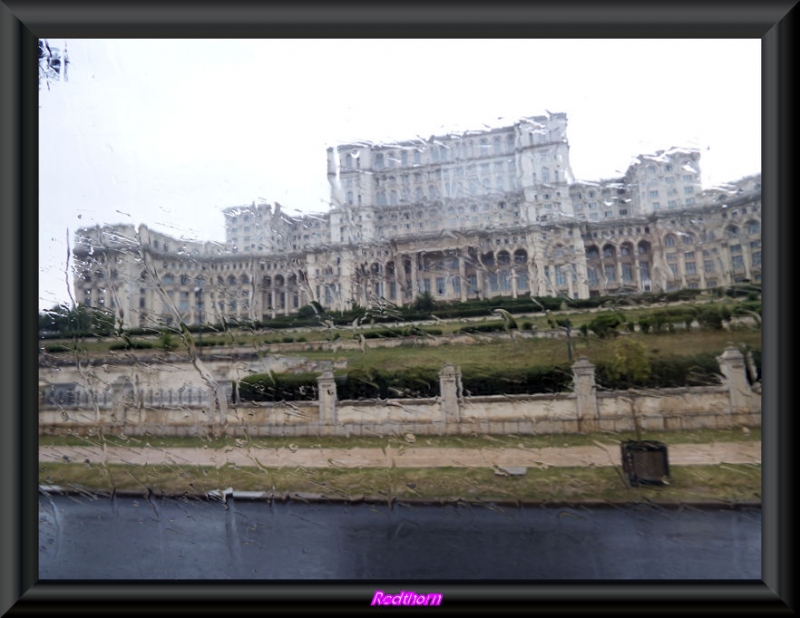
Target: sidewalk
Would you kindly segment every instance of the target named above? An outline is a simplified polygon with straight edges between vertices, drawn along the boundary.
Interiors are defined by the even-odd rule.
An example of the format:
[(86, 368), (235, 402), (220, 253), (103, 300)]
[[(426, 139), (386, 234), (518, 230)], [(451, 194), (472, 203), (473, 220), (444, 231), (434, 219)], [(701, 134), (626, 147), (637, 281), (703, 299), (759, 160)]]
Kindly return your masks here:
[[(40, 462), (111, 464), (154, 465), (200, 465), (220, 467), (227, 465), (267, 467), (354, 468), (394, 467), (409, 468), (442, 467), (527, 467), (531, 468), (564, 467), (604, 467), (621, 465), (621, 455), (618, 447), (597, 443), (593, 446), (554, 448), (490, 448), (476, 449), (417, 447), (359, 448), (345, 449), (329, 448), (277, 449), (233, 448), (214, 449), (208, 448), (190, 448), (59, 446), (39, 447)], [(669, 445), (668, 455), (669, 465), (761, 464), (761, 441), (756, 441)]]

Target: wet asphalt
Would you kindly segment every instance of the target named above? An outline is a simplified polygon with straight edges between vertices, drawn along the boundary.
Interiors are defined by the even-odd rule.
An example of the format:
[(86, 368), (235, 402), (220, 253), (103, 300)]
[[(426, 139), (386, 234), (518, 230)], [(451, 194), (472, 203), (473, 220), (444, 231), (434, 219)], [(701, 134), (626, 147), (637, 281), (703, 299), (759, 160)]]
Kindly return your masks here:
[(284, 502), (233, 498), (211, 499), (39, 493), (39, 573), (41, 580), (383, 580), (612, 580), (761, 579), (761, 510), (757, 507), (722, 508), (635, 506), (555, 507), (481, 505), (355, 504)]

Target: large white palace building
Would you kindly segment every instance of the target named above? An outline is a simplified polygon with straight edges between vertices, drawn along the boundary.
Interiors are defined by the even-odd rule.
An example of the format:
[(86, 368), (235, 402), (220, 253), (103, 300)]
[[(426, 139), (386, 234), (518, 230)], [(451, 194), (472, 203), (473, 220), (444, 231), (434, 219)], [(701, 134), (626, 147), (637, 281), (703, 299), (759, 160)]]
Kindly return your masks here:
[(126, 326), (210, 322), (232, 319), (262, 320), (289, 314), (314, 300), (331, 311), (386, 302), (405, 306), (427, 291), (439, 302), (522, 295), (578, 298), (627, 292), (709, 288), (761, 279), (761, 175), (738, 180), (725, 187), (702, 191), (698, 151), (676, 148), (638, 157), (622, 177), (588, 182), (575, 180), (570, 166), (565, 113), (525, 118), (509, 127), (386, 144), (353, 143), (327, 149), (332, 205), (328, 212), (290, 218), (277, 205), (257, 204), (225, 208), (226, 243), (184, 241), (140, 226), (114, 225), (79, 229), (75, 246), (74, 294), (79, 303), (114, 310)]

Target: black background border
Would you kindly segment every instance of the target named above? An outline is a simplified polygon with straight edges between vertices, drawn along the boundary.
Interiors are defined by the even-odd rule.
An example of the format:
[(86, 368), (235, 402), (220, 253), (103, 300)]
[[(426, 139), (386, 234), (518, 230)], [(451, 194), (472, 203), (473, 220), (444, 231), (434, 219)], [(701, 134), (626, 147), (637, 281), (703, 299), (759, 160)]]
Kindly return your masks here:
[[(705, 613), (794, 613), (794, 410), (790, 391), (792, 360), (789, 345), (794, 331), (786, 289), (791, 291), (793, 255), (790, 251), (794, 202), (794, 41), (798, 35), (796, 2), (606, 2), (572, 1), (460, 6), (406, 3), (402, 5), (226, 2), (104, 2), (6, 1), (0, 5), (0, 268), (9, 293), (0, 307), (0, 324), (3, 328), (0, 428), (0, 613), (141, 613), (147, 611), (205, 614), (292, 612), (357, 613), (368, 611), (372, 592), (388, 582), (109, 582), (52, 582), (38, 581), (36, 319), (38, 301), (38, 135), (37, 38), (291, 38), (756, 38), (762, 40), (763, 220), (763, 434), (762, 581), (577, 582), (443, 582), (435, 585), (445, 601), (435, 612), (617, 613), (675, 613), (689, 610)], [(701, 92), (676, 94), (676, 104), (689, 105)], [(520, 67), (520, 78), (536, 79), (535, 63)], [(733, 106), (739, 89), (750, 84), (731, 84), (730, 97)], [(433, 582), (417, 582), (432, 590)]]

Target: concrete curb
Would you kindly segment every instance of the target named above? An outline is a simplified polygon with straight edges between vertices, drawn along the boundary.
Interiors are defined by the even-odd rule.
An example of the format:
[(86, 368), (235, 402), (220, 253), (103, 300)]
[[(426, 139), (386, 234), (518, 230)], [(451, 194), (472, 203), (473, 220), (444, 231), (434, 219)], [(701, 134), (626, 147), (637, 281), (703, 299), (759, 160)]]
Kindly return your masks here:
[[(112, 499), (116, 497), (135, 498), (184, 499), (198, 501), (226, 502), (230, 500), (248, 502), (311, 504), (364, 504), (388, 506), (392, 508), (402, 506), (451, 506), (523, 508), (533, 507), (546, 508), (607, 508), (611, 509), (636, 508), (682, 509), (686, 508), (711, 509), (726, 509), (761, 508), (761, 501), (717, 502), (702, 500), (662, 501), (650, 499), (626, 502), (586, 500), (557, 501), (515, 500), (482, 500), (478, 498), (403, 498), (359, 495), (348, 497), (302, 492), (278, 492), (237, 491), (230, 489), (224, 490), (213, 490), (204, 494), (192, 493), (171, 494), (148, 491), (122, 490), (111, 492), (91, 492), (94, 496)], [(39, 494), (47, 495), (54, 494), (69, 496), (86, 495), (87, 491), (83, 491), (51, 485), (40, 485)]]

